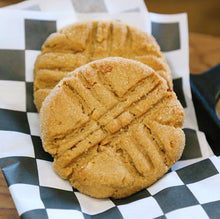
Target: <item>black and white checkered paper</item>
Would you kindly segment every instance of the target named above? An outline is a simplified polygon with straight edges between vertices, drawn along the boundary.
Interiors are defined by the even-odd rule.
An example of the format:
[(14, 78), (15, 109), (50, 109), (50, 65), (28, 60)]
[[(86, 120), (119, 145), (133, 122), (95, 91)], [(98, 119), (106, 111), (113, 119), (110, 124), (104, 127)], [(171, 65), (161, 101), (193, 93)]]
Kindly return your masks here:
[[(220, 159), (213, 155), (212, 151), (206, 141), (205, 136), (202, 132), (198, 131), (189, 88), (188, 76), (184, 75), (188, 67), (184, 70), (183, 64), (188, 64), (188, 52), (183, 31), (186, 26), (186, 15), (180, 15), (171, 18), (171, 23), (166, 16), (161, 19), (160, 15), (151, 14), (151, 29), (161, 46), (167, 58), (173, 72), (174, 84), (174, 89), (185, 110), (186, 118), (184, 130), (186, 137), (186, 147), (180, 160), (170, 170), (167, 174), (152, 186), (126, 198), (118, 200), (112, 199), (95, 199), (80, 193), (76, 190), (66, 181), (60, 178), (54, 171), (52, 165), (53, 158), (47, 153), (43, 151), (40, 137), (39, 124), (39, 116), (33, 103), (33, 68), (35, 59), (40, 52), (41, 45), (50, 33), (55, 32), (64, 25), (75, 22), (78, 18), (70, 13), (53, 13), (22, 11), (0, 10), (0, 106), (0, 164), (19, 215), (23, 219), (37, 219), (80, 218), (91, 219), (106, 218), (110, 219), (157, 218), (220, 218)], [(113, 19), (128, 21), (139, 20), (137, 14), (130, 13), (129, 19), (127, 14), (111, 15)], [(186, 63), (180, 58), (186, 56)]]

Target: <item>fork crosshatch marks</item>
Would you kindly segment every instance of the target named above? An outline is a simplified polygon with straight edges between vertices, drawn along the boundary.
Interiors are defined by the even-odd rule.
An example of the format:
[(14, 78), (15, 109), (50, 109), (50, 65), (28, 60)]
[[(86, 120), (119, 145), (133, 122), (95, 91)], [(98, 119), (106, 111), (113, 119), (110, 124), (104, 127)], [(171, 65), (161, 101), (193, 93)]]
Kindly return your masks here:
[[(126, 213), (127, 209), (131, 209), (129, 216), (133, 218), (132, 212), (137, 215), (148, 215), (147, 209), (141, 206), (151, 205), (155, 214), (151, 218), (169, 218), (169, 214), (178, 214), (187, 212), (191, 210), (199, 209), (200, 216), (206, 214), (211, 218), (217, 217), (220, 213), (220, 202), (213, 199), (206, 203), (200, 205), (196, 199), (200, 198), (198, 195), (194, 197), (187, 184), (192, 182), (199, 186), (203, 181), (206, 182), (205, 190), (218, 194), (218, 187), (211, 187), (212, 177), (216, 177), (219, 175), (210, 160), (197, 163), (194, 167), (194, 175), (192, 175), (192, 167), (187, 167), (182, 170), (177, 171), (177, 175), (186, 186), (180, 185), (174, 185), (158, 192), (153, 196), (145, 189), (125, 199), (117, 200), (113, 199), (98, 203), (91, 201), (88, 206), (84, 195), (76, 195), (79, 193), (74, 189), (66, 191), (58, 187), (60, 181), (52, 183), (52, 187), (47, 187), (46, 184), (39, 185), (39, 179), (43, 180), (39, 176), (39, 164), (48, 164), (48, 170), (51, 166), (52, 157), (43, 150), (41, 140), (39, 136), (32, 136), (30, 128), (31, 124), (35, 122), (35, 116), (26, 118), (28, 114), (35, 112), (32, 95), (33, 81), (29, 78), (25, 77), (26, 66), (27, 62), (32, 65), (42, 43), (51, 32), (56, 32), (56, 21), (41, 20), (35, 20), (30, 15), (22, 20), (24, 33), (19, 36), (21, 39), (14, 44), (8, 39), (3, 40), (2, 45), (7, 41), (11, 42), (9, 47), (1, 47), (0, 52), (0, 76), (1, 84), (5, 87), (11, 86), (18, 87), (15, 83), (18, 83), (21, 88), (19, 94), (15, 88), (11, 93), (16, 94), (14, 97), (19, 100), (19, 104), (10, 106), (11, 101), (6, 101), (3, 108), (0, 109), (0, 128), (2, 136), (8, 135), (7, 139), (11, 139), (12, 144), (8, 145), (13, 149), (5, 154), (1, 153), (2, 157), (0, 163), (0, 165), (6, 178), (9, 183), (11, 192), (19, 199), (14, 200), (17, 206), (22, 206), (18, 209), (21, 219), (38, 218), (47, 219), (62, 216), (68, 217), (69, 215), (82, 218), (126, 218)], [(184, 161), (202, 156), (198, 139), (197, 131), (188, 129), (184, 129), (186, 136), (188, 146), (184, 153), (183, 157)], [(177, 85), (177, 96), (181, 102), (184, 91), (178, 86), (183, 84), (180, 79), (174, 80), (174, 91)], [(30, 32), (26, 32), (31, 30), (35, 38), (43, 33), (44, 37), (34, 40), (30, 40)], [(177, 36), (177, 40), (172, 48), (180, 48), (180, 43)], [(11, 20), (5, 21), (6, 25), (10, 25), (9, 21), (12, 21), (18, 26), (12, 15)], [(195, 174), (196, 170), (200, 170), (206, 166), (206, 171), (202, 173), (199, 171)], [(23, 42), (24, 39), (26, 47), (20, 46), (19, 42)], [(67, 204), (68, 209), (64, 209), (62, 201)], [(46, 25), (50, 26), (49, 31), (44, 29)], [(15, 154), (18, 149), (24, 154)], [(34, 197), (34, 202), (30, 201), (29, 196)], [(35, 22), (36, 29), (30, 30)], [(26, 96), (21, 102), (19, 96)], [(189, 153), (193, 146), (195, 150), (193, 153)], [(92, 214), (88, 210), (92, 205)], [(165, 45), (167, 50), (172, 46)], [(26, 196), (21, 192), (28, 191)], [(1, 142), (7, 141), (1, 137)], [(58, 203), (56, 197), (61, 199)], [(4, 147), (0, 147), (2, 152)], [(170, 203), (175, 203), (172, 207)], [(177, 32), (173, 35), (178, 36)], [(26, 207), (27, 202), (29, 208)]]

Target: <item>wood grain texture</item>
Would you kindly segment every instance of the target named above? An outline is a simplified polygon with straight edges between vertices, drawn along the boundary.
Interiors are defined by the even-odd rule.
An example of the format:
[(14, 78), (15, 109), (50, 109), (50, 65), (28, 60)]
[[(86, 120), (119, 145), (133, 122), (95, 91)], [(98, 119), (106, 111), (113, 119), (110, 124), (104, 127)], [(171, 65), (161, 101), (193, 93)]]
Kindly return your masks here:
[(190, 33), (189, 36), (190, 59), (190, 72), (194, 74), (196, 74), (204, 72), (208, 70), (213, 67), (219, 63), (220, 63), (220, 37), (214, 37), (214, 36), (195, 33)]
[(188, 20), (189, 32), (194, 32), (212, 35), (219, 36), (220, 36), (220, 30), (219, 26), (220, 18), (220, 1), (218, 0), (165, 0), (167, 1), (161, 0), (144, 0), (146, 4), (149, 11), (164, 14), (181, 13), (186, 12), (188, 17)]
[(24, 1), (22, 0), (0, 0), (0, 7), (2, 7), (17, 3)]
[(0, 219), (18, 219), (19, 217), (13, 201), (9, 191), (8, 186), (4, 177), (1, 168), (0, 171)]

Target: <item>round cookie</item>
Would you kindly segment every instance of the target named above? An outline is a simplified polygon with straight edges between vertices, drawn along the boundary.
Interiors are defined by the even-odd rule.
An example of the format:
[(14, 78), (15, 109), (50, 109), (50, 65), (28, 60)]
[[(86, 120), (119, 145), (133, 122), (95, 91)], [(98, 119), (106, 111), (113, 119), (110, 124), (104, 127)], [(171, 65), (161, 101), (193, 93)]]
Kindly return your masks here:
[(57, 32), (50, 35), (42, 46), (42, 50), (35, 63), (34, 76), (34, 99), (36, 107), (39, 110), (44, 99), (50, 92), (53, 87), (64, 77), (68, 75), (68, 72), (72, 71), (78, 67), (95, 60), (112, 56), (117, 56), (137, 60), (152, 67), (159, 74), (166, 79), (168, 86), (172, 88), (172, 83), (171, 72), (156, 40), (149, 34), (136, 28), (120, 22), (114, 21), (89, 21), (85, 22), (80, 22), (66, 27)]
[(185, 137), (181, 128), (184, 120), (184, 111), (175, 94), (168, 86), (165, 80), (151, 68), (138, 61), (117, 57), (111, 57), (94, 61), (78, 68), (68, 77), (61, 80), (52, 90), (43, 103), (40, 112), (40, 121), (41, 135), (44, 149), (54, 156), (54, 170), (64, 179), (68, 179), (73, 186), (81, 192), (93, 197), (102, 198), (110, 197), (117, 198), (123, 198), (149, 186), (164, 175), (167, 171), (181, 156), (185, 143)]

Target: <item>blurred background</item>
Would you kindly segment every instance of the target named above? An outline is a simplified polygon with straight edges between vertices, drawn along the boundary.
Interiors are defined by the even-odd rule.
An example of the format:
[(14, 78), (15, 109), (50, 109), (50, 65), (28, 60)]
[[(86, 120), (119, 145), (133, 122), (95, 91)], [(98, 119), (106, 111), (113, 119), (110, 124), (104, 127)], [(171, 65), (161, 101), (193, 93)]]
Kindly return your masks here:
[[(164, 14), (176, 13), (187, 12), (188, 16), (189, 32), (193, 32), (211, 35), (216, 36), (220, 36), (220, 0), (163, 0), (144, 0), (150, 12), (154, 12)], [(11, 4), (20, 2), (23, 0), (4, 0), (0, 2), (0, 7)]]
[(176, 13), (187, 12), (188, 16), (189, 32), (194, 32), (212, 35), (215, 36), (220, 36), (220, 0), (165, 0), (145, 0), (145, 2), (150, 12), (154, 12), (164, 14)]

